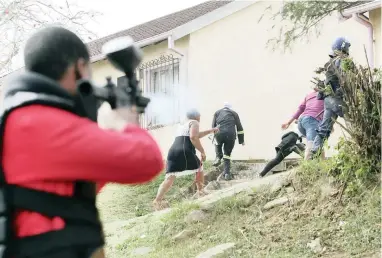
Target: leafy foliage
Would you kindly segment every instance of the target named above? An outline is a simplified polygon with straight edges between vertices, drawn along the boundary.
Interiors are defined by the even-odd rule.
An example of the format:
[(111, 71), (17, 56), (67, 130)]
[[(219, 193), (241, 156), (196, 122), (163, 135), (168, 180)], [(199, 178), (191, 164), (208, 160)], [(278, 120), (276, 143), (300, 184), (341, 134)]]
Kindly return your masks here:
[(348, 185), (348, 190), (356, 190), (358, 186), (367, 180), (375, 178), (376, 174), (380, 173), (381, 161), (381, 71), (377, 70), (371, 71), (369, 67), (359, 66), (349, 70), (343, 70), (339, 75), (345, 103), (347, 108), (344, 119), (345, 124), (340, 126), (345, 129), (349, 136), (338, 144), (338, 155), (334, 157), (331, 172), (338, 176), (342, 181)]
[[(291, 49), (295, 41), (301, 38), (309, 39), (312, 34), (316, 36), (320, 35), (320, 24), (323, 20), (331, 15), (336, 11), (341, 11), (347, 8), (358, 5), (366, 1), (355, 1), (351, 2), (345, 1), (288, 1), (284, 3), (281, 11), (274, 12), (271, 17), (275, 23), (272, 27), (272, 29), (278, 28), (279, 32), (277, 37), (268, 40), (268, 46), (271, 46), (273, 49), (281, 47), (285, 49)], [(269, 6), (266, 10), (273, 10)]]

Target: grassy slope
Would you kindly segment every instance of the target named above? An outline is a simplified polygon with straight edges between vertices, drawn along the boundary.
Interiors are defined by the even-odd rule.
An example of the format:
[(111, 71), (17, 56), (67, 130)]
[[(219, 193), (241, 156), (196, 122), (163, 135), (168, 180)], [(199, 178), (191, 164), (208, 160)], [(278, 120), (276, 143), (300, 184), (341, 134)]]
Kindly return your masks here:
[[(338, 196), (321, 198), (319, 177), (315, 177), (296, 185), (299, 194), (305, 201), (292, 205), (286, 205), (267, 211), (262, 210), (263, 205), (270, 200), (285, 194), (284, 189), (279, 193), (271, 194), (267, 191), (255, 192), (250, 196), (246, 193), (222, 200), (214, 205), (207, 213), (208, 219), (200, 223), (189, 224), (183, 221), (190, 210), (199, 209), (196, 205), (181, 204), (159, 221), (153, 221), (147, 220), (143, 223), (133, 223), (125, 229), (132, 233), (130, 238), (118, 245), (120, 255), (110, 258), (128, 257), (131, 251), (136, 248), (146, 246), (154, 248), (154, 252), (144, 256), (149, 258), (176, 257), (191, 258), (213, 246), (229, 242), (237, 243), (235, 248), (218, 257), (270, 257), (274, 258), (283, 257), (319, 257), (312, 253), (306, 245), (312, 240), (319, 237), (326, 250), (320, 257), (379, 257), (381, 220), (380, 207), (380, 188), (377, 184), (364, 190), (362, 194), (357, 197), (348, 198), (344, 196), (339, 204)], [(125, 199), (119, 200), (114, 199), (112, 203), (100, 202), (100, 206), (104, 216), (111, 214), (113, 218), (125, 218), (133, 216), (127, 210), (135, 204), (147, 203), (154, 197), (160, 179), (149, 185), (132, 188), (115, 188), (115, 197)], [(180, 242), (173, 242), (172, 237), (185, 229), (192, 231), (193, 235)], [(177, 196), (178, 187), (173, 189), (172, 193)], [(184, 184), (189, 186), (189, 182), (178, 182), (178, 185)], [(174, 197), (174, 202), (179, 199)]]
[[(261, 206), (271, 199), (270, 195), (255, 192), (252, 198), (244, 195), (240, 195), (220, 201), (208, 214), (209, 218), (205, 221), (191, 225), (184, 222), (184, 216), (192, 209), (198, 209), (194, 206), (180, 206), (171, 213), (163, 218), (160, 223), (139, 225), (140, 235), (146, 235), (146, 238), (134, 237), (119, 246), (120, 251), (127, 257), (131, 250), (143, 246), (154, 247), (156, 251), (144, 257), (193, 257), (209, 248), (222, 243), (235, 242), (236, 246), (233, 250), (219, 257), (313, 257), (317, 257), (306, 247), (307, 243), (319, 236), (323, 245), (327, 248), (323, 257), (366, 257), (379, 251), (380, 247), (380, 193), (376, 190), (368, 192), (355, 202), (350, 202), (343, 206), (338, 205), (337, 200), (316, 201), (314, 196), (304, 196), (310, 200), (297, 206), (285, 206), (268, 211), (261, 211)], [(172, 242), (172, 237), (185, 229), (191, 230), (195, 235), (181, 242)], [(340, 227), (340, 221), (346, 222), (344, 226)]]
[[(124, 220), (147, 214), (152, 212), (152, 202), (156, 195), (159, 186), (162, 182), (164, 178), (164, 172), (149, 184), (135, 186), (131, 186), (112, 184), (107, 185), (97, 199), (98, 205), (100, 208), (101, 218), (105, 221)], [(182, 177), (176, 180), (173, 186), (167, 194), (165, 199), (172, 205), (177, 203), (188, 197), (187, 189), (193, 182), (194, 176), (188, 176)], [(211, 168), (210, 163), (205, 163), (203, 168), (207, 171)]]

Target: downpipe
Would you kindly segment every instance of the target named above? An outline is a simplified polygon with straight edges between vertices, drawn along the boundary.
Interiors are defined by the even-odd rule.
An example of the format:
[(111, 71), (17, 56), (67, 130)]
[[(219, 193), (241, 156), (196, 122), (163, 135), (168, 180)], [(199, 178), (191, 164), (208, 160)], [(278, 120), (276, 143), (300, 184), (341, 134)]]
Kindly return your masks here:
[(184, 55), (184, 53), (178, 49), (174, 47), (176, 46), (175, 45), (172, 35), (171, 35), (169, 36), (168, 37), (168, 49), (177, 54), (181, 56), (182, 58)]
[(357, 13), (352, 15), (353, 19), (363, 25), (368, 28), (368, 38), (369, 36), (367, 51), (368, 55), (368, 59), (369, 65), (371, 69), (374, 69), (374, 46), (373, 30), (373, 26), (370, 22), (368, 18), (361, 14)]

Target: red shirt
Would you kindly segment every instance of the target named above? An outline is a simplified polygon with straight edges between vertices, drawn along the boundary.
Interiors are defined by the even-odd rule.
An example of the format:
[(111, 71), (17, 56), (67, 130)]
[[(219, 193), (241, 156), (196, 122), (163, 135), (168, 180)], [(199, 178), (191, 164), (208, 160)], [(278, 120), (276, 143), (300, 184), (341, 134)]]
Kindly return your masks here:
[[(74, 181), (81, 180), (96, 182), (101, 186), (109, 182), (129, 184), (144, 183), (154, 178), (163, 168), (163, 159), (158, 145), (147, 131), (134, 125), (128, 125), (122, 133), (104, 130), (98, 127), (96, 123), (63, 110), (51, 107), (36, 105), (33, 105), (17, 109), (11, 112), (7, 120), (5, 127), (3, 151), (3, 166), (6, 179), (8, 183), (65, 196), (73, 196), (74, 188)], [(64, 228), (64, 221), (60, 218), (49, 218), (35, 212), (19, 211), (16, 213), (15, 226), (16, 233), (20, 237), (35, 235)]]

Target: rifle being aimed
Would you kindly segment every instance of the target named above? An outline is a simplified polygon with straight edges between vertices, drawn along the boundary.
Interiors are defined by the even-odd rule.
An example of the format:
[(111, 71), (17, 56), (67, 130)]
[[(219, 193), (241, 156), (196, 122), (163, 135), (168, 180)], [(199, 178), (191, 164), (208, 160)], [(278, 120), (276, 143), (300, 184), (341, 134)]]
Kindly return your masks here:
[(113, 66), (124, 73), (126, 80), (123, 80), (121, 84), (117, 86), (112, 82), (111, 77), (106, 78), (107, 84), (103, 87), (95, 87), (88, 81), (81, 81), (78, 86), (79, 93), (83, 101), (89, 118), (96, 122), (97, 118), (97, 113), (98, 109), (104, 101), (108, 102), (113, 110), (124, 107), (136, 106), (139, 113), (144, 113), (145, 109), (151, 100), (143, 96), (141, 91), (138, 86), (138, 81), (136, 78), (135, 70), (139, 65), (142, 59), (143, 54), (139, 47), (136, 45), (131, 37), (122, 37), (110, 41), (104, 44), (102, 48), (102, 52)]

